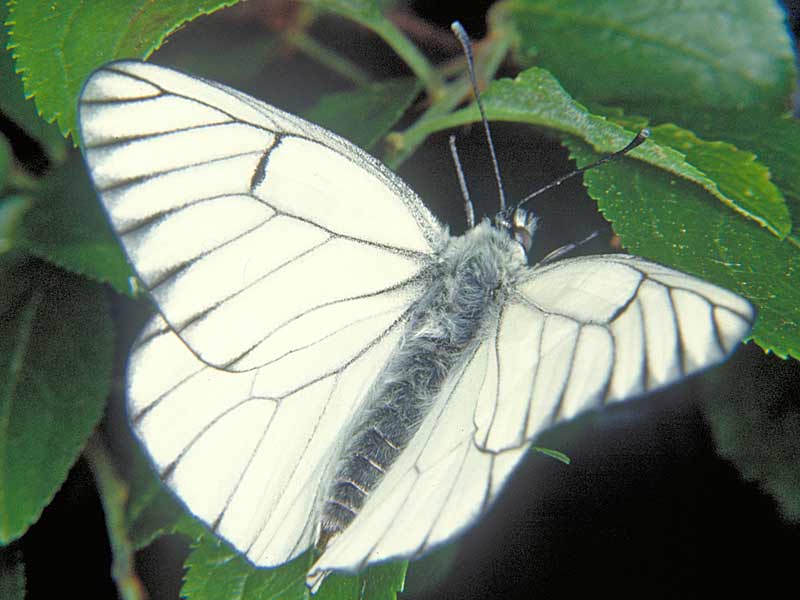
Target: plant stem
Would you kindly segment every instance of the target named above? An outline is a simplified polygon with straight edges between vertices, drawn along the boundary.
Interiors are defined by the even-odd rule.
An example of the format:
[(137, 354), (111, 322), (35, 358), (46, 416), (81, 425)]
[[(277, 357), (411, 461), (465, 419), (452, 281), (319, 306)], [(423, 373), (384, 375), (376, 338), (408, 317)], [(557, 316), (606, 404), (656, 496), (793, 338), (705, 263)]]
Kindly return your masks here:
[(113, 557), (111, 573), (123, 600), (146, 600), (147, 594), (135, 571), (133, 558), (134, 550), (130, 542), (125, 521), (125, 511), (128, 494), (127, 486), (117, 475), (107, 450), (96, 432), (87, 444), (84, 454), (92, 470), (104, 510), (107, 529)]
[(398, 55), (409, 67), (416, 76), (422, 81), (427, 93), (434, 101), (441, 97), (445, 89), (444, 83), (435, 68), (411, 41), (388, 19), (384, 18), (361, 22), (381, 37)]
[[(471, 86), (469, 77), (466, 73), (445, 88), (445, 92), (439, 100), (434, 102), (418, 121), (404, 132), (391, 134), (387, 138), (394, 150), (387, 156), (385, 162), (390, 168), (395, 169), (411, 155), (424, 141), (430, 133), (439, 129), (441, 124), (440, 120), (445, 120), (451, 111), (456, 108), (469, 93)], [(481, 56), (478, 60), (476, 66), (478, 80), (490, 81), (498, 70), (510, 47), (510, 41), (504, 37), (497, 37), (488, 40), (481, 45)], [(430, 126), (436, 123), (436, 129)]]
[(314, 60), (343, 77), (360, 86), (369, 84), (371, 80), (369, 75), (353, 62), (319, 43), (303, 31), (298, 30), (287, 34), (286, 40)]

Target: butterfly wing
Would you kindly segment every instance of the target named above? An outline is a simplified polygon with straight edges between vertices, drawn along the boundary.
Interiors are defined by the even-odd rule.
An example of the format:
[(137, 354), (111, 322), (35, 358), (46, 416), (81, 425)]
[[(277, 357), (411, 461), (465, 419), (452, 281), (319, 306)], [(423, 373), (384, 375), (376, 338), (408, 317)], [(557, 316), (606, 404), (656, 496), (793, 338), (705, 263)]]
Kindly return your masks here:
[(279, 398), (269, 394), (270, 381), (261, 377), (262, 369), (236, 373), (212, 367), (198, 359), (158, 315), (142, 333), (142, 340), (159, 339), (157, 349), (147, 341), (135, 345), (129, 360), (127, 388), (129, 414), (134, 430), (146, 448), (160, 476), (191, 511), (258, 566), (276, 566), (288, 561), (312, 546), (317, 538), (318, 496), (324, 489), (323, 478), (365, 393), (402, 335), (403, 322), (385, 331), (352, 362)]
[(549, 426), (588, 410), (653, 390), (723, 360), (749, 332), (755, 316), (752, 306), (744, 299), (722, 288), (651, 262), (622, 254), (564, 260), (529, 272), (506, 301), (493, 328), (445, 386), (414, 440), (351, 524), (333, 543), (310, 572), (311, 582), (327, 569), (358, 570), (371, 561), (419, 555), (468, 527), (487, 509), (535, 437)]
[(86, 159), (105, 208), (137, 274), (154, 299), (162, 317), (200, 359), (209, 365), (239, 372), (269, 365), (279, 378), (303, 378), (328, 372), (327, 349), (334, 346), (343, 361), (351, 359), (373, 334), (354, 324), (402, 298), (447, 235), (411, 190), (376, 160), (333, 133), (228, 88), (147, 63), (124, 61), (111, 64), (94, 73), (84, 87), (78, 109)]
[(654, 390), (724, 360), (750, 331), (756, 316), (752, 305), (734, 293), (694, 277), (636, 257), (624, 255), (607, 255), (564, 260), (530, 271), (502, 312), (495, 343), (497, 360), (490, 373), (496, 388), (486, 387), (476, 406), (476, 445), (497, 453), (517, 447), (554, 423), (584, 411)]
[(102, 201), (135, 271), (153, 298), (159, 313), (141, 334), (132, 351), (128, 368), (128, 402), (131, 421), (162, 477), (191, 510), (258, 565), (279, 565), (310, 547), (316, 535), (319, 484), (347, 424), (401, 334), (407, 311), (426, 284), (425, 269), (448, 236), (411, 190), (373, 158), (336, 135), (229, 88), (145, 63), (126, 61), (109, 64), (92, 75), (81, 94), (79, 115), (86, 159)]

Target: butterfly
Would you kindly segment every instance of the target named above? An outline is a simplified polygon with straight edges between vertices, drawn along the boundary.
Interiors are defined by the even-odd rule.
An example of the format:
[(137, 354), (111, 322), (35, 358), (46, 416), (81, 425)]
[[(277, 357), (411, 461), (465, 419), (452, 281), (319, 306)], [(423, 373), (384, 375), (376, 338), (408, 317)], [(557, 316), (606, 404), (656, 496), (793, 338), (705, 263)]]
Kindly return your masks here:
[(258, 566), (279, 566), (315, 546), (320, 553), (306, 580), (315, 589), (328, 571), (356, 572), (373, 562), (416, 557), (465, 530), (486, 512), (540, 431), (577, 414), (654, 390), (725, 359), (750, 331), (756, 314), (748, 301), (720, 287), (641, 258), (618, 254), (562, 259), (529, 266), (527, 257), (537, 222), (525, 209), (505, 210), (452, 237), (412, 190), (377, 160), (336, 134), (223, 85), (143, 62), (123, 61), (106, 65), (89, 78), (80, 97), (79, 118), (86, 162), (109, 219), (157, 312), (133, 345), (127, 370), (127, 403), (131, 424), (163, 481), (193, 513)]

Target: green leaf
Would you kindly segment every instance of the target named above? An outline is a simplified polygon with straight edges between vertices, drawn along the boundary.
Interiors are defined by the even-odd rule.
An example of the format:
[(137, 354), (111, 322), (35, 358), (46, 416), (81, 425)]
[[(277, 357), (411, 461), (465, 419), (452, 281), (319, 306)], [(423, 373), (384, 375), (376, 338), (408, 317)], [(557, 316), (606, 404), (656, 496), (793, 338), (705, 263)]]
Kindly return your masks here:
[(402, 78), (376, 82), (352, 91), (330, 94), (322, 97), (315, 107), (304, 115), (308, 120), (330, 129), (362, 148), (369, 149), (400, 119), (421, 90), (419, 79)]
[(788, 207), (781, 192), (771, 181), (769, 169), (757, 160), (755, 155), (726, 142), (714, 141), (704, 141), (691, 132), (672, 124), (666, 124), (651, 128), (652, 138), (659, 144), (676, 149), (684, 154), (688, 162), (696, 166), (714, 180), (721, 192), (734, 201), (747, 214), (764, 214), (768, 222), (775, 224), (776, 228), (783, 232), (791, 232), (792, 222)]
[(25, 214), (30, 207), (31, 203), (29, 199), (25, 197), (16, 195), (3, 198), (0, 198), (0, 254), (7, 252), (16, 246), (19, 238), (19, 230)]
[[(768, 167), (775, 182), (787, 196), (800, 201), (800, 121), (788, 116), (773, 116), (756, 109), (738, 110), (708, 110), (697, 107), (693, 108), (683, 107), (674, 122), (683, 126), (691, 126), (693, 130), (706, 139), (720, 139), (733, 143), (739, 148), (753, 152), (763, 164)], [(653, 118), (655, 122), (666, 122), (675, 110), (668, 109), (662, 114), (656, 114)]]
[[(730, 289), (749, 299), (758, 308), (758, 316), (751, 337), (759, 346), (780, 356), (800, 358), (800, 250), (788, 240), (781, 241), (753, 223), (736, 216), (713, 202), (697, 187), (646, 165), (625, 160), (589, 171), (583, 176), (586, 186), (626, 248), (634, 254), (663, 263)], [(579, 164), (583, 165), (597, 157), (582, 143), (571, 137), (566, 142)]]
[[(195, 543), (185, 564), (187, 571), (181, 593), (190, 600), (215, 600), (222, 598), (229, 600), (305, 600), (309, 597), (304, 579), (314, 560), (314, 551), (308, 551), (287, 564), (274, 568), (256, 568), (238, 551), (212, 534), (208, 532)], [(313, 596), (314, 600), (395, 600), (397, 592), (402, 590), (407, 566), (406, 560), (372, 565), (360, 575), (331, 574), (326, 578), (318, 592)]]
[[(549, 127), (577, 136), (590, 143), (597, 152), (609, 153), (620, 149), (632, 140), (635, 134), (602, 116), (593, 114), (570, 97), (549, 72), (538, 68), (531, 68), (521, 73), (514, 79), (500, 79), (493, 82), (482, 95), (488, 118), (494, 120), (520, 122)], [(791, 222), (786, 207), (781, 208), (780, 202), (767, 198), (754, 198), (745, 190), (737, 190), (737, 195), (732, 197), (725, 193), (714, 178), (714, 173), (706, 173), (681, 152), (650, 140), (628, 155), (695, 183), (710, 193), (732, 210), (744, 215), (762, 225), (782, 239), (790, 232)], [(414, 137), (424, 137), (435, 131), (478, 121), (480, 117), (476, 107), (471, 106), (446, 116), (419, 122), (413, 129)], [(744, 204), (740, 198), (747, 198)]]
[(17, 125), (24, 130), (26, 134), (39, 143), (45, 153), (52, 162), (61, 162), (66, 156), (67, 145), (63, 137), (56, 127), (43, 121), (39, 116), (33, 101), (25, 98), (22, 81), (15, 71), (11, 53), (7, 49), (8, 37), (6, 28), (3, 24), (7, 21), (8, 9), (6, 2), (0, 1), (0, 111)]
[(544, 447), (535, 446), (531, 448), (532, 451), (537, 452), (554, 459), (567, 465), (571, 464), (571, 460), (568, 455), (556, 450)]
[(221, 598), (228, 600), (306, 600), (305, 576), (312, 563), (312, 552), (307, 552), (286, 565), (273, 569), (258, 569), (248, 562), (246, 558), (226, 543), (209, 534), (200, 539), (194, 546), (185, 564), (187, 571), (181, 591), (181, 595), (191, 600), (217, 600)]
[(80, 155), (73, 151), (68, 161), (53, 171), (44, 179), (35, 204), (25, 215), (20, 234), (23, 247), (30, 252), (68, 270), (111, 285), (116, 291), (133, 297), (137, 294), (132, 283), (132, 272), (100, 206)]
[(712, 107), (735, 107), (758, 106), (775, 113), (788, 108), (796, 76), (792, 45), (782, 9), (775, 0), (750, 0), (746, 2), (730, 2), (723, 0), (687, 0), (677, 4), (655, 0), (506, 0), (493, 7), (490, 21), (498, 34), (509, 32), (514, 35), (517, 60), (524, 66), (536, 64), (551, 71), (580, 99), (625, 104), (630, 101), (656, 104), (662, 101), (693, 102)]
[(4, 276), (31, 280), (29, 287), (21, 286), (22, 293), (6, 302), (6, 309), (0, 317), (0, 543), (17, 539), (39, 516), (60, 486), (101, 416), (110, 387), (113, 348), (112, 329), (104, 292), (100, 286), (38, 263), (27, 262), (7, 271)]
[(379, 563), (368, 568), (364, 574), (352, 579), (358, 579), (360, 594), (356, 597), (360, 600), (396, 600), (398, 592), (403, 592), (408, 565), (408, 561), (395, 561), (386, 563)]
[(4, 600), (24, 600), (25, 596), (25, 572), (21, 554), (17, 549), (0, 549), (0, 597)]
[(120, 58), (146, 58), (163, 43), (166, 37), (187, 22), (197, 17), (237, 3), (239, 0), (177, 0), (144, 3), (139, 0), (118, 0), (114, 2), (86, 2), (82, 0), (64, 0), (60, 2), (17, 2), (12, 5), (9, 19), (11, 42), (17, 72), (22, 74), (26, 96), (34, 98), (39, 112), (47, 122), (56, 121), (63, 135), (76, 134), (76, 113), (77, 99), (83, 83), (92, 71), (109, 61)]
[(328, 576), (313, 600), (396, 600), (398, 592), (403, 591), (408, 562), (404, 561), (394, 561), (370, 566), (361, 574), (354, 576), (334, 573)]

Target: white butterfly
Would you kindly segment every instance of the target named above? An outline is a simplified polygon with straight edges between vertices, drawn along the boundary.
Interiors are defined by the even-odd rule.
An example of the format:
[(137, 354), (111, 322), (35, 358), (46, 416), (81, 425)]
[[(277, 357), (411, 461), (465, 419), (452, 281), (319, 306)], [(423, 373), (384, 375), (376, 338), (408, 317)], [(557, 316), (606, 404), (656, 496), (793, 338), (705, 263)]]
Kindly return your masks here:
[(486, 511), (538, 434), (558, 421), (657, 388), (723, 360), (749, 332), (755, 315), (750, 304), (735, 294), (680, 272), (632, 256), (610, 255), (561, 260), (531, 269), (525, 259), (535, 222), (523, 209), (482, 222), (460, 237), (451, 237), (409, 188), (377, 160), (332, 133), (225, 86), (141, 62), (125, 61), (110, 64), (91, 75), (80, 98), (80, 119), (87, 163), (106, 210), (137, 274), (154, 299), (158, 312), (135, 344), (128, 367), (128, 403), (132, 424), (165, 482), (195, 515), (259, 566), (281, 565), (315, 545), (322, 551), (306, 582), (317, 586), (328, 570), (354, 572), (375, 561), (416, 557), (469, 527)]

